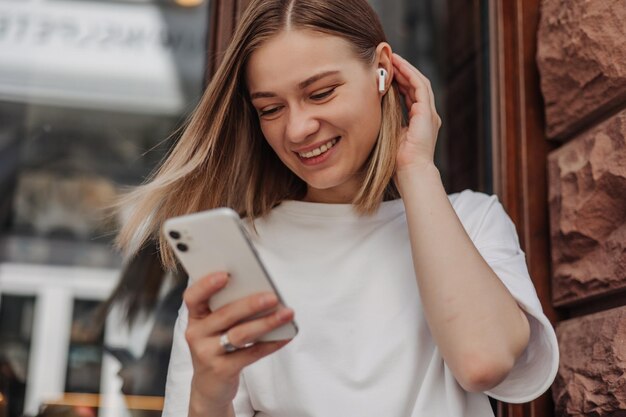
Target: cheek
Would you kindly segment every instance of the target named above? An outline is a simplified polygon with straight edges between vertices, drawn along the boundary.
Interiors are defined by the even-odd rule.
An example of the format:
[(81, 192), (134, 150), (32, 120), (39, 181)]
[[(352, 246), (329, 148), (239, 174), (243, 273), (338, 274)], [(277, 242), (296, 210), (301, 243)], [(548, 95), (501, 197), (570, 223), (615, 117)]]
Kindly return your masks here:
[(338, 98), (325, 105), (324, 110), (323, 118), (340, 127), (354, 131), (361, 131), (371, 129), (371, 127), (380, 123), (380, 102), (377, 95), (366, 94), (362, 91), (357, 89), (343, 92)]
[(354, 130), (362, 140), (368, 143), (376, 140), (381, 126), (381, 104), (377, 96), (373, 96), (363, 97), (363, 95), (354, 101), (349, 113), (352, 119), (351, 123), (354, 127)]

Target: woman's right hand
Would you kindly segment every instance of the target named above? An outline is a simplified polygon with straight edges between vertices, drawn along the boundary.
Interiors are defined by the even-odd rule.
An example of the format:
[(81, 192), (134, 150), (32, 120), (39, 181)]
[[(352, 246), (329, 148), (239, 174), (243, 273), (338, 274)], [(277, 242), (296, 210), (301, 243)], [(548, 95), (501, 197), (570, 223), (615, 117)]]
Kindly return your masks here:
[[(272, 293), (261, 293), (246, 297), (226, 305), (213, 312), (208, 308), (208, 300), (227, 284), (228, 274), (219, 272), (209, 275), (191, 285), (185, 292), (183, 298), (189, 313), (185, 336), (190, 348), (194, 372), (192, 380), (189, 415), (229, 415), (232, 411), (231, 404), (236, 394), (241, 370), (246, 366), (276, 351), (287, 344), (289, 340), (277, 342), (255, 342), (265, 334), (293, 320), (294, 313), (291, 309), (279, 306), (276, 295)], [(220, 344), (220, 336), (226, 331), (231, 344), (241, 348), (228, 354)], [(244, 321), (259, 312), (277, 309), (269, 315), (249, 321)], [(253, 342), (253, 346), (243, 347)]]

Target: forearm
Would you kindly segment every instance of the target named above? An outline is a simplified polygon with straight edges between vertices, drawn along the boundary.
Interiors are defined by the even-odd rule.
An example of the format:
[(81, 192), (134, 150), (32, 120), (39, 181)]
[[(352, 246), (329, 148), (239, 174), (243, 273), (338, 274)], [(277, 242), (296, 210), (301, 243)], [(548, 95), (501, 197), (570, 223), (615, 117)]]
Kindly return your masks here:
[(213, 413), (209, 413), (199, 412), (190, 408), (189, 412), (188, 417), (235, 417), (234, 411), (232, 407), (230, 408), (221, 412)]
[(431, 163), (421, 168), (397, 173), (397, 182), (405, 205), (415, 271), (425, 316), (433, 336), (445, 361), (464, 388), (471, 390), (487, 390), (504, 378), (528, 343), (530, 330), (526, 317), (504, 285), (484, 260), (465, 231), (448, 199), (437, 168)]
[(230, 405), (222, 409), (210, 409), (205, 406), (202, 402), (195, 399), (193, 394), (190, 399), (190, 404), (189, 408), (188, 417), (235, 417), (234, 409), (232, 405)]
[(190, 408), (189, 412), (188, 417), (235, 417), (234, 411), (232, 407), (228, 409), (223, 411), (224, 412), (212, 413), (201, 413), (197, 411), (195, 411)]

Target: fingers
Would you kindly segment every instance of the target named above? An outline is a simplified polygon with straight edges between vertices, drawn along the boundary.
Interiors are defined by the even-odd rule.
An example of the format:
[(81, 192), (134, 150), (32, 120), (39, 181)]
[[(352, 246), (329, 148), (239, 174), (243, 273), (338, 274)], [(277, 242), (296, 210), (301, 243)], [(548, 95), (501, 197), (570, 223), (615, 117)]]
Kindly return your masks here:
[[(223, 398), (226, 393), (234, 392), (238, 382), (238, 375), (244, 367), (282, 348), (290, 340), (274, 342), (256, 342), (267, 333), (293, 320), (294, 312), (290, 309), (280, 306), (275, 293), (263, 293), (255, 294), (227, 304), (211, 312), (208, 306), (208, 300), (226, 285), (229, 277), (224, 273), (215, 273), (197, 281), (186, 290), (183, 298), (189, 312), (189, 319), (185, 333), (185, 338), (189, 348), (195, 375), (201, 376), (203, 380), (212, 380), (211, 388), (204, 391), (207, 397)], [(219, 341), (225, 331), (229, 343), (240, 349), (228, 353)], [(259, 317), (260, 313), (266, 316)]]
[(397, 80), (400, 91), (404, 96), (408, 111), (413, 114), (413, 104), (418, 103), (422, 103), (428, 105), (433, 116), (437, 121), (440, 126), (441, 120), (436, 110), (434, 95), (430, 81), (420, 71), (399, 55), (394, 53), (393, 56), (395, 65), (397, 70), (394, 78)]
[(405, 60), (398, 55), (394, 53), (394, 63), (401, 77), (397, 77), (399, 82), (402, 80), (402, 85), (407, 93), (408, 92), (410, 97), (413, 102), (424, 103), (430, 105), (430, 100), (431, 102), (428, 86), (429, 82), (418, 70)]
[[(275, 293), (258, 293), (232, 302), (208, 314), (207, 301), (201, 298), (207, 294), (214, 294), (221, 282), (219, 278), (211, 280), (211, 275), (204, 280), (200, 281), (191, 287), (185, 295), (185, 299), (190, 309), (190, 318), (186, 333), (187, 341), (191, 342), (207, 338), (218, 340), (212, 345), (216, 347), (213, 353), (224, 353), (222, 348), (219, 344), (219, 336), (227, 331), (231, 344), (240, 347), (255, 342), (265, 334), (274, 329), (293, 320), (293, 310), (278, 306), (278, 299)], [(195, 315), (192, 320), (192, 308)], [(263, 317), (255, 318), (263, 314)]]
[[(221, 310), (236, 310), (241, 308), (241, 303), (232, 303), (211, 314), (207, 318), (201, 322), (197, 321), (188, 325), (185, 335), (187, 341), (189, 345), (200, 351), (199, 355), (203, 356), (212, 357), (227, 354), (221, 345), (220, 338), (226, 331), (228, 340), (234, 346), (241, 349), (248, 350), (247, 346), (256, 342), (269, 332), (283, 325), (292, 321), (294, 317), (294, 311), (288, 308), (281, 307), (267, 316), (248, 321), (212, 332), (206, 331), (209, 327), (214, 330), (221, 327), (217, 324), (220, 321), (214, 318)], [(238, 311), (232, 318), (243, 315)], [(224, 319), (223, 323), (228, 323), (229, 319)], [(232, 355), (231, 351), (228, 355)]]
[(214, 335), (227, 330), (241, 322), (254, 316), (264, 312), (275, 308), (279, 301), (274, 293), (259, 293), (241, 299), (228, 304), (220, 308), (213, 312), (210, 317), (205, 320), (202, 326), (202, 330), (205, 335)]
[(293, 320), (294, 314), (293, 310), (283, 307), (269, 315), (264, 317), (246, 322), (233, 327), (228, 330), (228, 338), (233, 345), (237, 347), (243, 347), (258, 340), (264, 335), (277, 328)]
[(211, 274), (206, 277), (199, 280), (188, 288), (183, 295), (183, 299), (189, 312), (189, 319), (201, 319), (210, 313), (208, 305), (208, 299), (225, 286), (228, 280), (228, 274), (224, 272), (219, 272), (217, 273)]
[(229, 380), (238, 379), (239, 374), (243, 368), (276, 351), (288, 344), (291, 340), (271, 342), (261, 342), (249, 347), (245, 348), (226, 354), (220, 354), (216, 355), (213, 353), (207, 354), (208, 341), (206, 341), (205, 346), (200, 346), (196, 345), (191, 349), (194, 360), (194, 373), (198, 369), (209, 369), (213, 377), (212, 380)]
[(402, 75), (399, 71), (396, 71), (394, 78), (397, 82), (398, 88), (404, 99), (405, 103), (407, 109), (410, 109), (413, 103), (412, 99), (413, 93), (406, 86), (410, 84), (406, 77)]
[(235, 366), (240, 369), (255, 362), (260, 359), (278, 350), (290, 342), (292, 340), (284, 340), (286, 341), (268, 342), (264, 342), (258, 343), (250, 347), (233, 352), (228, 354), (228, 359), (232, 360)]

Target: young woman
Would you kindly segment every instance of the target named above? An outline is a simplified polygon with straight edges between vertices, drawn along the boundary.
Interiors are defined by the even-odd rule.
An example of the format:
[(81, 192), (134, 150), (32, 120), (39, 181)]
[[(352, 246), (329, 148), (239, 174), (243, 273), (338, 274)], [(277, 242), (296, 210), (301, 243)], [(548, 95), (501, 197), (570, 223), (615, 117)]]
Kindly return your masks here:
[[(492, 415), (487, 395), (507, 402), (526, 402), (547, 390), (557, 372), (558, 352), (554, 331), (544, 315), (530, 279), (514, 227), (496, 197), (468, 191), (447, 196), (433, 158), (440, 122), (429, 81), (387, 45), (379, 20), (365, 0), (257, 0), (247, 8), (222, 63), (177, 145), (154, 177), (130, 197), (134, 213), (120, 235), (119, 243), (131, 253), (157, 234), (161, 223), (168, 217), (220, 206), (234, 207), (248, 223), (259, 254), (292, 308), (280, 307), (267, 318), (243, 321), (256, 313), (278, 307), (273, 294), (257, 294), (209, 312), (206, 301), (228, 283), (227, 271), (214, 271), (187, 289), (176, 326), (166, 393), (164, 416), (433, 416), (482, 417)], [(263, 334), (293, 319), (296, 313), (300, 332), (291, 342), (255, 343)], [(174, 266), (173, 255), (160, 238), (164, 264)], [(408, 123), (402, 123), (401, 96), (408, 110)]]

